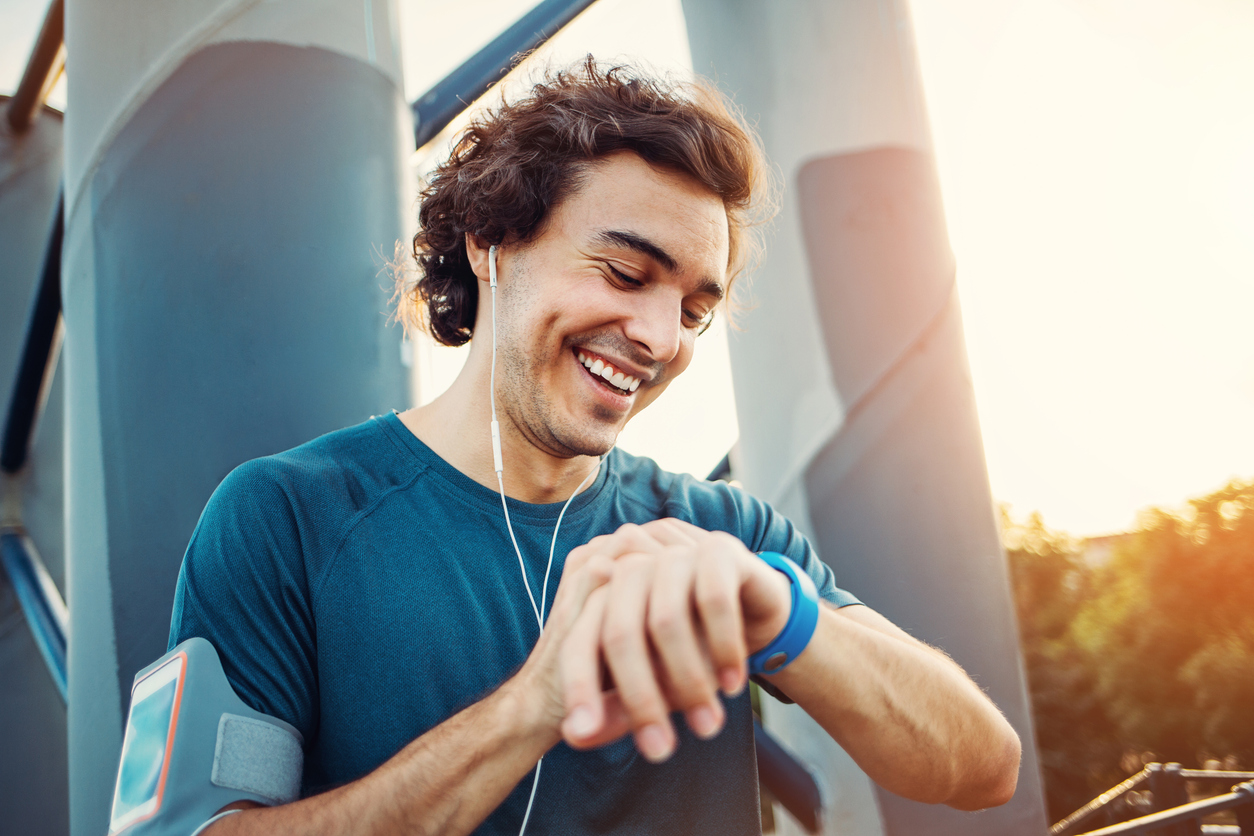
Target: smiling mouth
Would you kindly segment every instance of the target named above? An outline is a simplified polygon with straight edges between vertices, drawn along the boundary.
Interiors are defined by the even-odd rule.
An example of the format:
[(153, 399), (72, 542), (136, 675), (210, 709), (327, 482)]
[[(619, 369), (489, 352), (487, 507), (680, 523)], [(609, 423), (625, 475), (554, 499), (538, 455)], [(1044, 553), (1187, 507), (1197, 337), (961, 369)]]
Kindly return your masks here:
[(601, 358), (576, 349), (575, 352), (578, 360), (597, 381), (619, 395), (628, 395), (636, 391), (642, 381), (638, 378), (624, 373), (616, 369)]

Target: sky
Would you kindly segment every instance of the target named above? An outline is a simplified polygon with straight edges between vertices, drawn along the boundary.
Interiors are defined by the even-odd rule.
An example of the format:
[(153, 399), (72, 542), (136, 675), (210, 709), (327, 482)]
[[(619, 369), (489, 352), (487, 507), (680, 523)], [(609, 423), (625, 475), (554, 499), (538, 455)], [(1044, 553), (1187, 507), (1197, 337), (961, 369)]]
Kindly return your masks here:
[[(961, 296), (968, 350), (993, 493), (1019, 516), (1038, 509), (1049, 524), (1081, 536), (1126, 529), (1146, 505), (1177, 506), (1236, 477), (1254, 478), (1254, 343), (1246, 334), (1254, 305), (1254, 49), (1254, 4), (1235, 0), (909, 0)], [(705, 476), (737, 438), (725, 334), (719, 326), (701, 338), (692, 368), (623, 432), (622, 447), (654, 456), (663, 466)], [(692, 68), (679, 0), (600, 0), (553, 41), (548, 52), (559, 63), (592, 52), (600, 58), (631, 57), (664, 72), (686, 75)], [(408, 99), (412, 99), (524, 12), (532, 0), (399, 0)], [(41, 0), (0, 0), (0, 92), (14, 89), (46, 4)], [(460, 353), (419, 351), (426, 400), (456, 373)]]

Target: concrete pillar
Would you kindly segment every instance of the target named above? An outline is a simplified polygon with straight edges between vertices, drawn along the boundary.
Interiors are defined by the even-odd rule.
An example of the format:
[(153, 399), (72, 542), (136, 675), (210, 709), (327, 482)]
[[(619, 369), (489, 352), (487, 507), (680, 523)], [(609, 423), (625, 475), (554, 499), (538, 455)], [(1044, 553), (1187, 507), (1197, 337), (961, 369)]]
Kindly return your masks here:
[(192, 0), (155, 4), (141, 0), (68, 0), (66, 18), (67, 51), (71, 57), (67, 110), (67, 223), (63, 282), (66, 340), (69, 606), (71, 611), (69, 674), (70, 830), (77, 836), (105, 833), (132, 675), (165, 651), (173, 591), (183, 551), (212, 489), (236, 465), (408, 403), (399, 328), (387, 325), (390, 276), (384, 266), (408, 226), (413, 191), (406, 174), (413, 133), (402, 90), (394, 4), (388, 0)]
[[(683, 0), (696, 71), (716, 80), (759, 126), (768, 155), (783, 174), (783, 202), (741, 331), (730, 337), (741, 438), (737, 472), (748, 488), (779, 507), (812, 537), (841, 584), (917, 637), (942, 648), (967, 669), (1012, 721), (1025, 744), (1018, 793), (1008, 805), (976, 815), (910, 802), (872, 785), (845, 754), (800, 709), (767, 701), (766, 723), (823, 776), (830, 796), (826, 832), (872, 836), (964, 836), (1045, 833), (1046, 824), (1029, 708), (1004, 557), (999, 544), (963, 340), (957, 295), (906, 0)], [(797, 832), (786, 820), (780, 832)]]

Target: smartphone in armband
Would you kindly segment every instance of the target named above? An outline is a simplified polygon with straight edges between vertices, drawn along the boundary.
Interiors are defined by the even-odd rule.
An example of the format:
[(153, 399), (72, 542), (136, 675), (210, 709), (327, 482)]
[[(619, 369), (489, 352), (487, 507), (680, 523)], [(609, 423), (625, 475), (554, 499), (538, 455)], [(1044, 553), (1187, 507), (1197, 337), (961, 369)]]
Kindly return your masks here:
[(134, 684), (112, 807), (109, 832), (111, 836), (136, 823), (154, 816), (161, 807), (174, 744), (187, 667), (187, 656), (183, 653), (178, 653)]

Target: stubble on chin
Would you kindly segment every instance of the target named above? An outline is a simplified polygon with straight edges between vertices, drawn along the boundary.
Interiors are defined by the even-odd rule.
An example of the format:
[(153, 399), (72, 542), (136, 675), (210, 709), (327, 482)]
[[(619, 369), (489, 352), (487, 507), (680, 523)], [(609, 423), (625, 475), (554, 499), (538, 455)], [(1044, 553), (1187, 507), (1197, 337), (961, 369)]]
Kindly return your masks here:
[[(567, 458), (604, 455), (614, 447), (621, 428), (619, 414), (601, 404), (592, 404), (589, 416), (582, 420), (563, 409), (549, 397), (543, 386), (538, 383), (541, 378), (539, 371), (523, 358), (513, 355), (503, 358), (504, 375), (498, 375), (498, 402), (502, 410), (529, 441), (552, 455)], [(530, 386), (521, 381), (531, 381)], [(502, 386), (503, 381), (511, 382)]]

